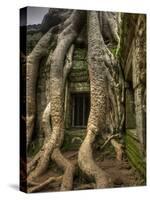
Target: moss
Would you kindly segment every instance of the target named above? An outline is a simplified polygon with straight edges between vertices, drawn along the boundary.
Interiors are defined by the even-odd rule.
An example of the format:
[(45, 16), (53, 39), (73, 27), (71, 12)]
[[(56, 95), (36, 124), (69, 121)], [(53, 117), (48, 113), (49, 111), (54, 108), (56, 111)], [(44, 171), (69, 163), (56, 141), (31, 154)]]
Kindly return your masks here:
[(114, 47), (110, 48), (111, 53), (115, 56), (116, 56), (117, 47)]
[(133, 133), (128, 130), (127, 129), (125, 136), (126, 152), (128, 158), (133, 167), (138, 170), (138, 171), (142, 176), (143, 177), (145, 178), (146, 176), (146, 164), (143, 157), (141, 152), (140, 152), (138, 139), (137, 139), (135, 135), (133, 135)]
[(70, 87), (70, 91), (73, 92), (89, 92), (90, 90), (90, 84), (87, 82), (75, 82), (77, 83), (71, 82)]
[(87, 53), (85, 48), (75, 48), (74, 54), (73, 58), (74, 56), (74, 59), (81, 60), (81, 59), (85, 59), (86, 57), (86, 55)]
[(73, 66), (72, 70), (76, 69), (85, 70), (87, 69), (87, 62), (86, 59), (87, 61), (86, 56), (86, 49), (84, 48), (85, 49), (77, 48), (76, 48), (74, 52), (73, 59)]
[(134, 38), (135, 30), (136, 23), (138, 18), (138, 14), (122, 13), (121, 16), (122, 21), (121, 19), (120, 32), (120, 46), (118, 50), (117, 56), (120, 60), (123, 65), (124, 65), (125, 61), (126, 63), (127, 56), (129, 52), (133, 38)]
[(69, 150), (78, 150), (81, 144), (84, 139), (85, 135), (85, 129), (71, 130), (71, 129), (69, 130), (65, 130), (64, 140), (62, 148), (62, 150), (66, 151)]
[(69, 79), (70, 81), (75, 83), (78, 82), (85, 82), (89, 81), (89, 77), (87, 76), (82, 76), (78, 77), (72, 77)]
[(68, 78), (71, 84), (70, 86), (71, 90), (71, 91), (75, 92), (79, 92), (83, 90), (84, 91), (89, 91), (89, 84), (86, 83), (89, 83), (89, 76), (87, 60), (87, 55), (86, 57), (87, 52), (86, 48), (82, 48), (76, 47), (74, 52), (73, 59), (73, 65)]
[(126, 152), (129, 160), (132, 166), (138, 170), (138, 171), (142, 176), (143, 177), (145, 178), (146, 176), (146, 169), (143, 163), (139, 158), (134, 155), (132, 151), (128, 151)]

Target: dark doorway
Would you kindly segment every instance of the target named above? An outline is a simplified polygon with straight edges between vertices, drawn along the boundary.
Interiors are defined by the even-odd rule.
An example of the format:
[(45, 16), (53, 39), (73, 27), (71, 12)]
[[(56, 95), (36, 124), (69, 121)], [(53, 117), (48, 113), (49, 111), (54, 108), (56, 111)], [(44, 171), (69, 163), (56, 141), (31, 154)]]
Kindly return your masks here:
[(75, 93), (77, 94), (72, 94), (72, 127), (86, 127), (87, 125), (88, 118), (90, 109), (90, 98), (89, 93)]

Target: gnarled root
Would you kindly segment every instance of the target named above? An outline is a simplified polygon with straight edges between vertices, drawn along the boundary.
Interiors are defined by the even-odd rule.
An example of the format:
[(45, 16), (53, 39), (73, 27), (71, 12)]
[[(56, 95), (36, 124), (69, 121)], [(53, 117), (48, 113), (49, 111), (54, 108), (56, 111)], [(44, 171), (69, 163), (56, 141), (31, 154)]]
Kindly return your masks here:
[(106, 108), (106, 94), (105, 71), (105, 67), (103, 57), (104, 59), (104, 52), (103, 50), (105, 46), (100, 30), (98, 25), (99, 25), (98, 13), (94, 11), (90, 11), (88, 15), (88, 59), (89, 67), (91, 98), (91, 107), (88, 122), (87, 134), (79, 150), (78, 158), (78, 162), (79, 166), (83, 172), (84, 173), (89, 177), (95, 178), (94, 179), (96, 183), (96, 188), (105, 188), (110, 186), (111, 185), (111, 181), (109, 176), (101, 169), (97, 166), (93, 158), (92, 151), (92, 145), (95, 139), (97, 133), (101, 131), (103, 126), (105, 122)]
[(101, 150), (102, 149), (110, 142), (114, 148), (116, 153), (116, 159), (119, 161), (121, 161), (123, 156), (123, 145), (121, 144), (116, 140), (113, 138), (119, 137), (119, 134), (114, 134), (110, 135), (107, 135), (107, 138), (103, 145), (101, 146)]
[[(51, 103), (49, 102), (46, 107), (43, 113), (42, 120), (42, 126), (45, 134), (45, 138), (44, 145), (48, 139), (49, 140), (51, 132), (50, 117), (51, 107)], [(34, 168), (36, 167), (37, 163), (42, 155), (42, 151), (40, 150), (35, 156), (27, 165), (27, 174), (28, 176), (30, 172), (33, 171)]]
[(116, 155), (116, 159), (119, 161), (121, 161), (123, 156), (123, 148), (122, 150), (123, 145), (119, 143), (114, 139), (111, 139), (110, 141), (112, 145), (115, 149)]
[(54, 182), (60, 182), (61, 184), (62, 176), (58, 176), (60, 177), (52, 177), (48, 178), (45, 182), (41, 183), (36, 186), (30, 187), (28, 190), (29, 193), (36, 192), (37, 192), (48, 186), (48, 185), (53, 183)]
[(49, 102), (46, 107), (43, 113), (42, 120), (42, 125), (45, 136), (46, 139), (51, 133), (51, 129), (50, 118), (51, 107), (51, 103)]
[(59, 138), (62, 137), (64, 129), (64, 82), (65, 84), (64, 77), (64, 70), (63, 72), (64, 66), (64, 62), (66, 54), (69, 48), (73, 42), (76, 38), (82, 26), (83, 21), (81, 20), (80, 20), (83, 13), (82, 11), (73, 11), (72, 16), (71, 14), (70, 19), (67, 19), (67, 23), (70, 22), (66, 28), (59, 34), (58, 38), (57, 45), (53, 53), (51, 64), (50, 81), (51, 89), (50, 87), (51, 110), (52, 132), (49, 138), (45, 140), (45, 142), (42, 148), (42, 155), (41, 155), (36, 167), (29, 175), (29, 179), (32, 180), (37, 177), (41, 175), (47, 168), (49, 163), (50, 157), (53, 151), (57, 144)]
[(47, 53), (47, 51), (49, 44), (53, 37), (53, 32), (59, 27), (53, 27), (42, 37), (32, 51), (27, 58), (27, 64), (26, 72), (27, 80), (26, 84), (27, 84), (26, 88), (27, 96), (27, 121), (26, 119), (27, 127), (27, 149), (32, 139), (32, 134), (34, 126), (34, 121), (36, 109), (36, 86), (39, 68), (40, 62), (43, 56), (44, 57)]
[(102, 149), (114, 138), (119, 136), (119, 134), (111, 134), (113, 135), (108, 135), (107, 139), (106, 140), (102, 146), (101, 145), (101, 149)]
[(29, 173), (33, 170), (37, 163), (41, 155), (41, 151), (39, 151), (34, 157), (27, 165), (27, 175), (29, 175)]
[(61, 153), (59, 148), (58, 148), (54, 149), (54, 150), (52, 154), (52, 160), (55, 161), (58, 166), (64, 170), (64, 172), (61, 185), (61, 191), (64, 191), (71, 190), (73, 185), (73, 179), (75, 171), (75, 166), (62, 155), (62, 153)]
[(111, 186), (111, 180), (107, 173), (105, 172), (97, 166), (93, 158), (92, 153), (92, 147), (91, 147), (93, 140), (94, 142), (95, 137), (91, 130), (89, 130), (85, 139), (80, 148), (78, 156), (78, 162), (79, 166), (84, 173), (90, 177), (95, 179), (96, 184), (96, 188), (105, 188)]

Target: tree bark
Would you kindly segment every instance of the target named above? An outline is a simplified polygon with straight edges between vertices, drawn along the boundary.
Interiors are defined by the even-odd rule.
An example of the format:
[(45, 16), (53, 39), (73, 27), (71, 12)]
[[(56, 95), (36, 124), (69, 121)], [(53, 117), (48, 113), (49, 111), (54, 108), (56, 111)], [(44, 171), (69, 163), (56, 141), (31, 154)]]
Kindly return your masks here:
[(27, 128), (27, 148), (31, 141), (32, 137), (33, 130), (34, 126), (35, 117), (36, 107), (36, 86), (39, 68), (40, 62), (43, 57), (47, 55), (47, 50), (51, 41), (53, 38), (53, 32), (55, 32), (58, 28), (56, 27), (54, 27), (48, 31), (40, 40), (27, 58), (27, 68), (26, 73), (27, 79), (26, 84), (27, 84), (26, 88), (27, 94), (26, 92), (27, 110), (26, 122)]
[[(64, 66), (66, 58), (66, 64), (67, 62), (66, 55), (70, 47), (71, 56), (73, 52), (72, 44), (75, 40), (81, 29), (84, 21), (84, 12), (80, 11), (73, 11), (73, 12), (69, 19), (66, 20), (64, 30), (59, 34), (56, 47), (51, 58), (51, 62), (48, 62), (48, 64), (51, 64), (50, 69), (50, 100), (51, 110), (48, 106), (43, 115), (44, 123), (44, 127), (46, 128), (45, 132), (48, 137), (46, 137), (44, 144), (41, 151), (41, 155), (39, 156), (37, 164), (34, 170), (32, 170), (29, 174), (28, 180), (31, 181), (41, 175), (48, 167), (51, 156), (54, 161), (64, 170), (64, 174), (61, 187), (61, 190), (70, 190), (72, 187), (74, 168), (70, 162), (65, 159), (61, 153), (59, 149), (61, 145), (63, 140), (64, 130), (64, 101), (65, 95), (64, 95), (66, 79), (69, 71), (71, 67), (72, 61)], [(46, 127), (50, 125), (47, 120), (48, 115), (47, 110), (50, 111), (51, 129)], [(52, 132), (49, 136), (48, 130)], [(69, 177), (67, 176), (69, 172)]]
[(110, 186), (110, 177), (101, 169), (97, 166), (93, 158), (92, 151), (92, 145), (94, 141), (97, 134), (100, 134), (104, 124), (105, 124), (106, 108), (106, 86), (105, 67), (103, 58), (104, 56), (103, 50), (104, 42), (102, 36), (101, 31), (99, 27), (98, 13), (94, 11), (90, 11), (88, 14), (88, 62), (90, 81), (91, 103), (90, 113), (88, 121), (87, 130), (87, 134), (79, 150), (78, 159), (78, 164), (82, 171), (90, 177), (93, 177), (95, 180), (97, 189), (98, 188), (104, 188)]

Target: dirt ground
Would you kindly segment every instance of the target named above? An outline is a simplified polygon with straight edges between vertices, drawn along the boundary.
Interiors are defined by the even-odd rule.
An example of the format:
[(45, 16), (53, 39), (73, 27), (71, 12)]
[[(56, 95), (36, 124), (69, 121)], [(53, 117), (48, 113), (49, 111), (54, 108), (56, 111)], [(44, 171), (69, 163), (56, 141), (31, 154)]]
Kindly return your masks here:
[[(100, 167), (107, 172), (110, 176), (112, 180), (114, 188), (119, 187), (137, 186), (141, 186), (144, 185), (144, 181), (136, 171), (130, 165), (127, 159), (125, 158), (121, 161), (117, 161), (114, 155), (114, 158), (112, 153), (111, 157), (109, 153), (108, 156), (106, 151), (105, 153), (101, 154), (96, 153), (95, 156), (95, 160), (99, 167)], [(95, 185), (92, 181), (92, 180), (87, 179), (85, 176), (77, 167), (76, 173), (74, 179), (73, 191), (74, 190), (93, 189)], [(64, 173), (54, 164), (56, 163), (51, 163), (47, 172), (37, 180), (40, 183), (47, 179), (47, 178), (61, 175)], [(64, 156), (77, 166), (77, 151), (69, 151), (67, 152), (63, 152)], [(59, 191), (60, 189), (60, 181), (59, 183), (55, 183), (48, 187), (41, 191)]]

